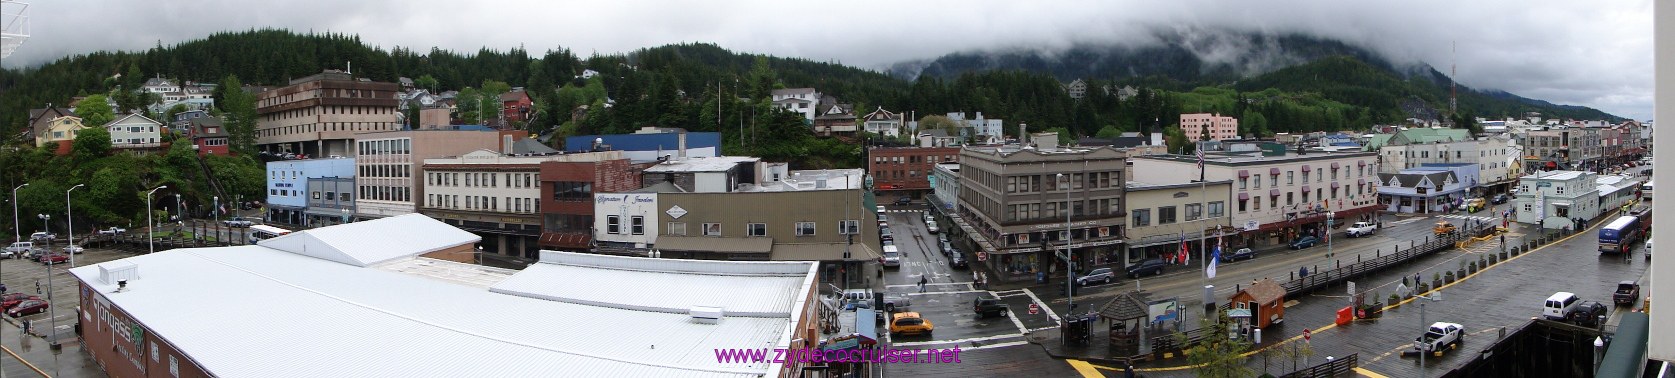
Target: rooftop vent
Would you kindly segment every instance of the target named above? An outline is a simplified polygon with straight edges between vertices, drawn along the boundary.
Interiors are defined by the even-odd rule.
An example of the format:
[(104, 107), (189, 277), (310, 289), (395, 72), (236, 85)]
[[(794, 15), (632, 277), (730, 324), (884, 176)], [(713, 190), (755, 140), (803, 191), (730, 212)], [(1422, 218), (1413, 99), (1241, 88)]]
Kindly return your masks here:
[(117, 261), (103, 264), (100, 264), (100, 280), (107, 284), (116, 284), (120, 281), (130, 280), (139, 278), (137, 265), (133, 263)]
[(725, 315), (723, 307), (695, 306), (688, 311), (693, 321), (704, 324), (718, 324)]

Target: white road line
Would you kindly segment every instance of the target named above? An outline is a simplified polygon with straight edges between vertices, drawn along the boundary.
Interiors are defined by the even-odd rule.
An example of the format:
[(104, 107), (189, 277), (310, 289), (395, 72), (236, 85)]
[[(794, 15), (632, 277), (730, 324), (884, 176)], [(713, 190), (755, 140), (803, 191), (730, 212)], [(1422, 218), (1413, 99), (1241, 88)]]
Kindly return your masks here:
[(896, 343), (891, 345), (898, 347), (905, 347), (929, 345), (957, 344), (961, 343), (983, 341), (1011, 338), (1020, 338), (1025, 335), (1019, 334), (1006, 334), (994, 336), (943, 341), (937, 340), (918, 342), (912, 342)]
[(1044, 327), (1032, 329), (1027, 330), (1031, 333), (1043, 330), (1047, 330), (1051, 329), (1058, 328), (1057, 326), (1047, 326), (1049, 327)]
[(1026, 295), (1022, 293), (1013, 293), (1011, 294), (1006, 294), (1002, 295), (1000, 294), (996, 294), (997, 299), (998, 298), (1003, 298), (1019, 296)]
[(1026, 334), (1030, 333), (1028, 329), (1017, 318), (1016, 313), (1009, 309), (1008, 308), (1006, 316), (1015, 324), (1021, 334)]
[(967, 348), (962, 348), (965, 350), (973, 350), (993, 348), (997, 348), (1015, 346), (1028, 344), (1028, 341), (1016, 341), (1014, 342), (1010, 342), (987, 345), (975, 347)]
[[(949, 283), (927, 283), (926, 286), (930, 286), (963, 285), (968, 285), (971, 283), (965, 282), (953, 282)], [(899, 285), (886, 285), (886, 288), (909, 287), (917, 287), (917, 284), (903, 284)]]
[(1007, 296), (1019, 294), (1023, 294), (1023, 290), (1019, 289), (1015, 290), (993, 291), (998, 296)]
[(1032, 300), (1035, 303), (1052, 319), (1057, 319), (1059, 318), (1050, 308), (1047, 304), (1039, 299), (1029, 288), (1022, 289)]
[(976, 290), (969, 290), (965, 291), (930, 291), (919, 293), (920, 292), (906, 293), (902, 295), (912, 296), (919, 295), (949, 294), (955, 294), (978, 293), (986, 293), (986, 291)]

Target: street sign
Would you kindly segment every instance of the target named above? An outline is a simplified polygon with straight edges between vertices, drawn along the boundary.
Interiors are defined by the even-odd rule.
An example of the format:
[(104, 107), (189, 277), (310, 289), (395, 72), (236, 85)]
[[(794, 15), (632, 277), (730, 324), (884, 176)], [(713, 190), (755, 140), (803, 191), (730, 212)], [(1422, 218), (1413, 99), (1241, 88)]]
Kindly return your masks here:
[(1034, 315), (1039, 313), (1039, 306), (1033, 303), (1029, 305), (1028, 313), (1031, 315)]
[(979, 251), (977, 253), (977, 260), (981, 262), (982, 261), (986, 261), (987, 252)]
[(1305, 341), (1309, 341), (1311, 336), (1311, 331), (1308, 329), (1304, 329), (1303, 332), (1303, 337)]
[(1355, 295), (1356, 293), (1356, 286), (1354, 282), (1353, 281), (1349, 281), (1348, 283), (1347, 281), (1347, 289), (1348, 295)]

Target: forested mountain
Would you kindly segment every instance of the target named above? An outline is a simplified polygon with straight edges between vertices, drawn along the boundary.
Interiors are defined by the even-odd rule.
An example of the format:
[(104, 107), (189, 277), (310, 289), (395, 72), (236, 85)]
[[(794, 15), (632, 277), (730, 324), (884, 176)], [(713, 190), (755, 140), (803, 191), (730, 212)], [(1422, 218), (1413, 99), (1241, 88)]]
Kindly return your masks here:
[[(1431, 118), (1448, 110), (1449, 77), (1426, 65), (1397, 65), (1368, 50), (1335, 41), (1303, 36), (1241, 33), (1196, 29), (1159, 31), (1153, 36), (1158, 42), (1139, 46), (1082, 44), (1054, 52), (1033, 49), (990, 52), (965, 52), (950, 54), (927, 61), (904, 62), (891, 67), (891, 75), (908, 80), (924, 77), (951, 78), (970, 73), (1021, 70), (1044, 74), (1066, 83), (1076, 79), (1098, 80), (1118, 87), (1128, 85), (1185, 92), (1201, 87), (1232, 86), (1239, 91), (1251, 92), (1274, 88), (1299, 94), (1312, 93), (1330, 100), (1361, 107), (1377, 122), (1392, 122), (1410, 117)], [(1539, 112), (1548, 117), (1586, 119), (1621, 119), (1588, 107), (1553, 104), (1500, 91), (1482, 91), (1460, 85), (1458, 104), (1461, 113), (1493, 118)], [(1286, 124), (1275, 130), (1317, 130), (1328, 125)], [(1090, 93), (1099, 87), (1090, 86)]]

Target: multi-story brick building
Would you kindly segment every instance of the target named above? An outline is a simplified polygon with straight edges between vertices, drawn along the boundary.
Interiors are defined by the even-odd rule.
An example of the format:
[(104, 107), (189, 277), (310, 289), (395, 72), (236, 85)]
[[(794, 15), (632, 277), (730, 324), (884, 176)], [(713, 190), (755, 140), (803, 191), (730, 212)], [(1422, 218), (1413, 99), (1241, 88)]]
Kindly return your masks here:
[(880, 193), (910, 196), (925, 193), (931, 189), (929, 179), (935, 166), (941, 163), (955, 163), (959, 161), (960, 149), (956, 147), (870, 147), (868, 151), (868, 170), (873, 179), (874, 190)]
[(1207, 133), (1211, 140), (1219, 140), (1238, 139), (1238, 120), (1232, 117), (1209, 113), (1180, 114), (1180, 127), (1189, 139), (1196, 140)]
[(963, 220), (956, 223), (984, 255), (982, 261), (1003, 280), (1031, 279), (1036, 272), (1063, 273), (1063, 261), (1055, 255), (1067, 245), (1071, 246), (1078, 268), (1119, 263), (1126, 223), (1124, 201), (1126, 174), (1126, 153), (1107, 147), (1085, 148), (1076, 147), (1060, 148), (1055, 133), (1038, 133), (1030, 139), (1040, 141), (1031, 149), (1015, 145), (967, 147), (960, 152), (960, 190), (957, 215)]
[(544, 194), (541, 176), (543, 165), (549, 163), (590, 163), (621, 159), (620, 153), (608, 152), (537, 156), (512, 156), (489, 150), (477, 150), (459, 156), (424, 160), (422, 212), (451, 225), (471, 232), (483, 238), (481, 245), (486, 252), (532, 260), (538, 259), (538, 239), (542, 236), (544, 214), (542, 206)]
[(594, 194), (626, 192), (640, 188), (641, 172), (653, 163), (632, 163), (621, 150), (597, 153), (600, 158), (591, 160), (545, 161), (540, 164), (542, 232), (537, 243), (543, 249), (571, 251), (591, 251), (605, 253), (625, 253), (619, 249), (599, 247), (594, 240)]
[(290, 152), (323, 157), (332, 155), (352, 156), (358, 153), (351, 142), (357, 133), (401, 130), (398, 120), (398, 87), (397, 83), (375, 82), (339, 71), (329, 70), (322, 73), (293, 80), (287, 86), (257, 93), (257, 143), (260, 150), (270, 152)]
[(1346, 222), (1376, 211), (1380, 205), (1376, 195), (1379, 184), (1376, 153), (1356, 150), (1326, 151), (1317, 149), (1300, 152), (1285, 151), (1281, 145), (1276, 148), (1263, 148), (1261, 152), (1228, 152), (1207, 153), (1201, 174), (1196, 157), (1188, 155), (1152, 155), (1131, 157), (1130, 162), (1139, 182), (1183, 182), (1202, 178), (1211, 182), (1232, 180), (1232, 205), (1228, 211), (1236, 230), (1224, 240), (1231, 247), (1272, 245), (1288, 242), (1301, 235), (1320, 235), (1329, 214)]

